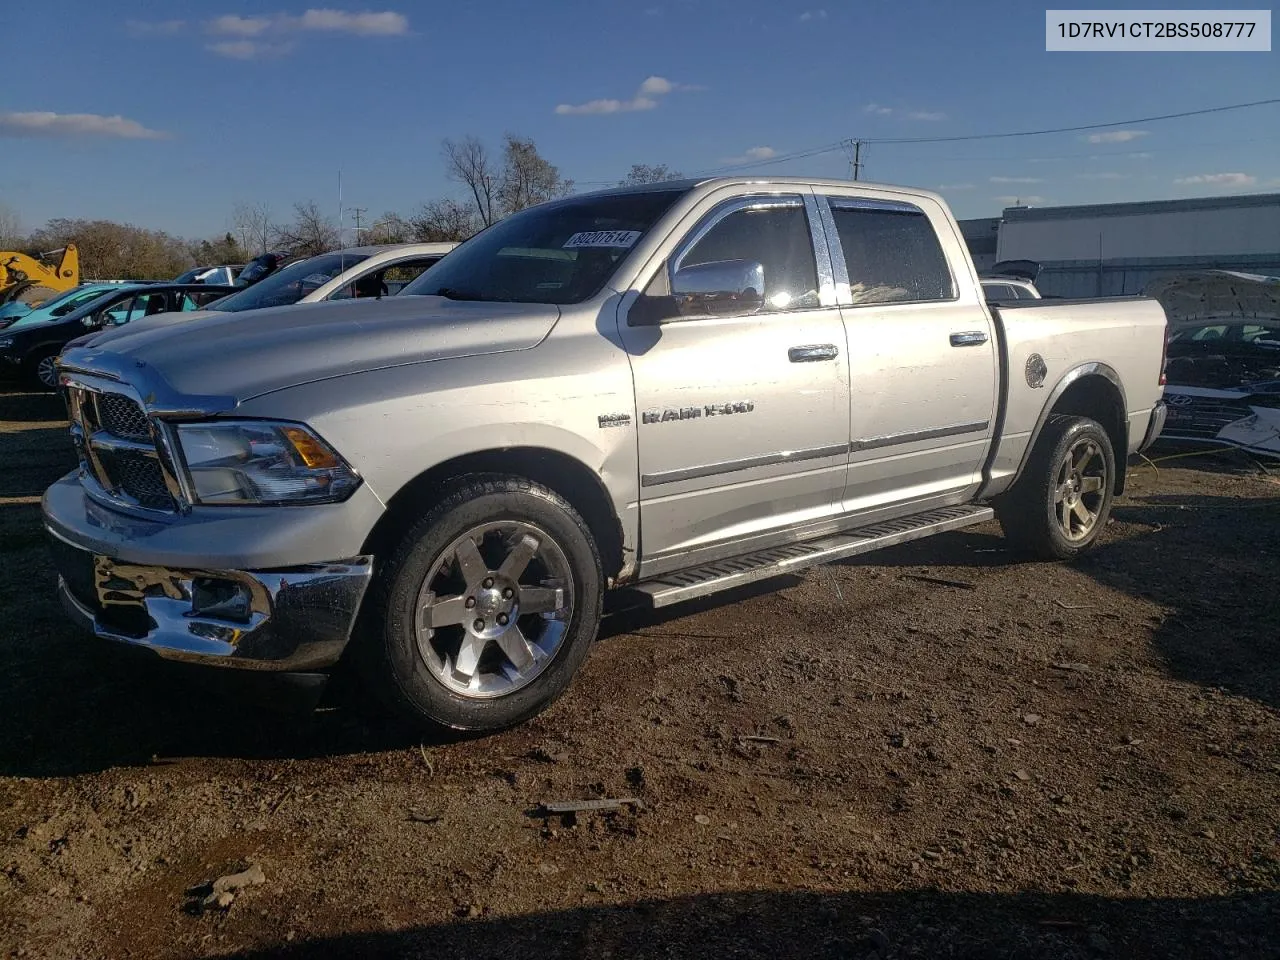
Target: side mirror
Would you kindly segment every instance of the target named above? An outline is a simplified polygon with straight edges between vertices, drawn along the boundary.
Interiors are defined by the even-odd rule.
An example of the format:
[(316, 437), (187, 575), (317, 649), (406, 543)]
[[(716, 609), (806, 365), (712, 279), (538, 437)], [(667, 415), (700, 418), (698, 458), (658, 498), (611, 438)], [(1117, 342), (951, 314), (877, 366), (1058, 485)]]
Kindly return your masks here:
[(759, 262), (740, 259), (711, 262), (684, 267), (677, 271), (671, 282), (671, 291), (679, 313), (684, 316), (741, 313), (753, 313), (764, 305), (764, 269)]

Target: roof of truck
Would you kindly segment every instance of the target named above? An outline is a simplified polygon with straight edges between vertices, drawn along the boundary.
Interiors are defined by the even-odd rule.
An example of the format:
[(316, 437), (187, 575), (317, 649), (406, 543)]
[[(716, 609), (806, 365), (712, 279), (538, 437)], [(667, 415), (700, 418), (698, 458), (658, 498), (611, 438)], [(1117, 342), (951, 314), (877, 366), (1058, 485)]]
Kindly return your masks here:
[(893, 192), (920, 197), (928, 197), (941, 201), (941, 197), (935, 192), (922, 188), (847, 179), (786, 176), (768, 176), (744, 174), (735, 176), (721, 176), (698, 178), (687, 178), (643, 184), (613, 187), (581, 194), (574, 194), (574, 199), (586, 196), (662, 191), (668, 190), (686, 192), (695, 188), (753, 184), (768, 185), (787, 185), (846, 188), (856, 186), (870, 190)]

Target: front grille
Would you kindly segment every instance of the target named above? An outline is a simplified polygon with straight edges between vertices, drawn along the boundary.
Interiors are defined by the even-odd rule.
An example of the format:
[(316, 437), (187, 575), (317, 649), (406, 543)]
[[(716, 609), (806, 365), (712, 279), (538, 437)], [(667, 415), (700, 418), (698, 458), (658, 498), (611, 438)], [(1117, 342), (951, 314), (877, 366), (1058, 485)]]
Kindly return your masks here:
[(72, 420), (72, 432), (79, 449), (82, 471), (99, 489), (98, 494), (124, 506), (140, 507), (148, 510), (172, 512), (177, 509), (152, 433), (151, 424), (141, 405), (133, 398), (123, 393), (108, 390), (100, 391), (72, 382), (67, 384), (67, 401)]
[(121, 491), (138, 502), (140, 506), (158, 510), (172, 510), (173, 503), (159, 463), (155, 457), (133, 452), (114, 452), (101, 454), (100, 459), (107, 473)]
[(97, 413), (102, 429), (115, 436), (131, 440), (146, 441), (151, 439), (150, 427), (147, 417), (139, 405), (130, 398), (120, 394), (105, 393), (97, 395)]
[(1169, 439), (1213, 440), (1222, 428), (1252, 415), (1252, 410), (1247, 402), (1224, 400), (1213, 398), (1195, 398), (1189, 403), (1167, 405), (1167, 421), (1162, 435)]

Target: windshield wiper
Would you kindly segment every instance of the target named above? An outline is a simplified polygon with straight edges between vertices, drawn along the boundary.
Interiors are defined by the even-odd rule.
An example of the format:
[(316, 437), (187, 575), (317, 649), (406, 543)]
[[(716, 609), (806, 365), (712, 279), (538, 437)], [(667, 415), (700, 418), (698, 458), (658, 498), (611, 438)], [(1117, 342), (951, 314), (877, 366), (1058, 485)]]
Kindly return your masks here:
[(440, 287), (433, 294), (455, 301), (481, 301), (488, 299), (474, 292), (465, 291), (450, 287)]

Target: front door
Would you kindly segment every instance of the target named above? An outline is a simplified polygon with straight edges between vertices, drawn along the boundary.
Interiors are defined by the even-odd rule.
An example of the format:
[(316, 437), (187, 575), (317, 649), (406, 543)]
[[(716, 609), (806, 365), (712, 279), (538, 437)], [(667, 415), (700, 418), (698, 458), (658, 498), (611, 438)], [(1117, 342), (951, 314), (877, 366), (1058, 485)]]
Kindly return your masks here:
[[(775, 534), (782, 528), (828, 517), (838, 509), (845, 476), (849, 430), (848, 362), (844, 329), (830, 289), (820, 296), (813, 227), (803, 197), (797, 196), (739, 197), (717, 205), (698, 221), (663, 267), (663, 281), (683, 266), (742, 258), (764, 266), (764, 308), (729, 316), (680, 317), (654, 325), (623, 325), (622, 333), (632, 366), (637, 404), (642, 542), (646, 567), (654, 572)], [(830, 276), (825, 245), (818, 248)]]
[(978, 286), (969, 273), (960, 276), (952, 267), (969, 261), (940, 204), (922, 199), (906, 202), (850, 189), (819, 198), (823, 218), (827, 217), (839, 299), (849, 339), (851, 415), (851, 452), (844, 508), (851, 512), (968, 498), (976, 491), (994, 430), (998, 368), (994, 330)]

